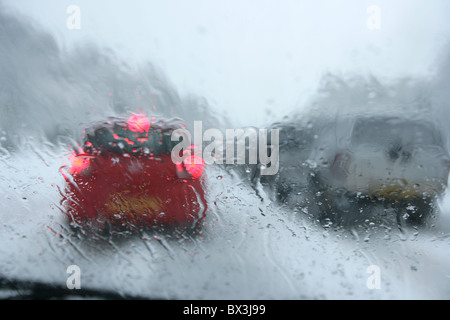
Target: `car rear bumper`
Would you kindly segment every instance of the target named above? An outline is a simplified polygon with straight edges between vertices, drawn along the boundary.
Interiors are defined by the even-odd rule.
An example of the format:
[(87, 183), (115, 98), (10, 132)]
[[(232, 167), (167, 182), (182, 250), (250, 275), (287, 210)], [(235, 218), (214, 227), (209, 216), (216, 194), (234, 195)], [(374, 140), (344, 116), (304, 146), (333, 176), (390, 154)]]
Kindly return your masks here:
[(447, 183), (441, 180), (430, 181), (410, 182), (405, 179), (392, 179), (382, 183), (376, 182), (369, 183), (363, 187), (357, 188), (347, 188), (347, 192), (361, 196), (367, 196), (371, 198), (388, 200), (392, 201), (399, 200), (405, 200), (413, 198), (434, 198), (438, 197), (444, 193)]

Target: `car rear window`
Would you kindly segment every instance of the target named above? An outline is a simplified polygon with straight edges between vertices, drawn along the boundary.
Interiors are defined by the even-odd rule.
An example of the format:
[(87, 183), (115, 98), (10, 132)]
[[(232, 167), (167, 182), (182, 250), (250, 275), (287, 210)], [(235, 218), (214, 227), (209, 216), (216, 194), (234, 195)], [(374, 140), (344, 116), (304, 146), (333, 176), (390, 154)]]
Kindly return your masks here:
[(379, 145), (393, 142), (397, 143), (408, 144), (435, 145), (440, 145), (442, 144), (439, 132), (430, 124), (424, 122), (410, 121), (390, 118), (388, 119), (363, 119), (355, 122), (352, 132), (351, 141), (353, 145), (366, 144)]

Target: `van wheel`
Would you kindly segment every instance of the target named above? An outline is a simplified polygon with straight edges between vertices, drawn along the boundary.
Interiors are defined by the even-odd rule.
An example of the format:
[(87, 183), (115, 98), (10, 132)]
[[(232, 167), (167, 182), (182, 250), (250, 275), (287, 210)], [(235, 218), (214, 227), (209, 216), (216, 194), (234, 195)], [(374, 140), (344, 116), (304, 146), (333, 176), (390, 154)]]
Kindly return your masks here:
[(402, 202), (397, 210), (397, 223), (402, 226), (410, 226), (417, 227), (426, 225), (429, 220), (434, 216), (436, 209), (436, 203), (435, 199), (431, 198), (418, 198), (411, 200)]
[(331, 223), (337, 226), (351, 226), (357, 223), (360, 218), (358, 200), (355, 196), (350, 195), (340, 189), (333, 192), (323, 192), (317, 199), (320, 210), (320, 222), (324, 225)]

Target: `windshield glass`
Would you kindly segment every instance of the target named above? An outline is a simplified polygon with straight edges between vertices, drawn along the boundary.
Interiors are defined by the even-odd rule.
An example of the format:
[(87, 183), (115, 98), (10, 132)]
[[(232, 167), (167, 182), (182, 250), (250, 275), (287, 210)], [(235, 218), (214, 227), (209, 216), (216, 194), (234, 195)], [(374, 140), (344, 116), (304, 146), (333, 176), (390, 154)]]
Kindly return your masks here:
[[(89, 297), (197, 300), (364, 299), (450, 299), (450, 195), (446, 190), (450, 160), (442, 148), (435, 152), (413, 152), (412, 148), (396, 147), (395, 142), (434, 145), (440, 144), (437, 129), (447, 141), (450, 126), (438, 127), (436, 123), (450, 124), (450, 50), (442, 44), (450, 37), (449, 0), (433, 0), (433, 5), (421, 0), (377, 1), (375, 6), (365, 1), (189, 0), (96, 0), (59, 1), (0, 0), (0, 299)], [(346, 150), (354, 122), (353, 143), (395, 144), (389, 148), (371, 148), (399, 171), (385, 170), (385, 162), (352, 154), (365, 148)], [(401, 122), (384, 119), (393, 114), (403, 115)]]

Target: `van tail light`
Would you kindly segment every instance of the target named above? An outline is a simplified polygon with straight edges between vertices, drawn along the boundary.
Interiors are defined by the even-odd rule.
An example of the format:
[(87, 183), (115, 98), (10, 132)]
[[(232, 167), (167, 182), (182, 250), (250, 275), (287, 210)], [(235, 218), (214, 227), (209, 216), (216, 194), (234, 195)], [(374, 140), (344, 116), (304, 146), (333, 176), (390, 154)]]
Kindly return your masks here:
[(337, 180), (342, 180), (348, 177), (349, 169), (350, 162), (351, 158), (350, 154), (346, 152), (338, 152), (335, 156), (332, 168), (333, 178)]

